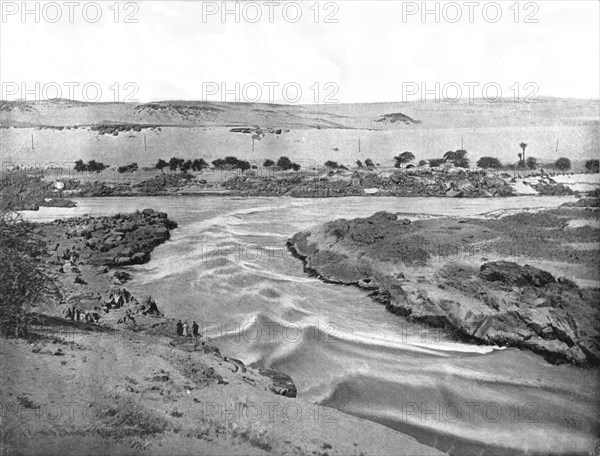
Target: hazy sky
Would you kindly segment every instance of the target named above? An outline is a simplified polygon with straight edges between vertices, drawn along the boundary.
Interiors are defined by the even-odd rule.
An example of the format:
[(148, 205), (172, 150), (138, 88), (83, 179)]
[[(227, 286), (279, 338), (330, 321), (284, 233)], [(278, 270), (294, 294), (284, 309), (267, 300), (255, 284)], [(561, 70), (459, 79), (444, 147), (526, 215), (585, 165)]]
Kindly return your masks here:
[[(121, 2), (116, 9), (113, 2), (27, 2), (32, 12), (23, 17), (22, 2), (2, 1), (2, 17), (0, 21), (0, 76), (3, 100), (25, 97), (24, 87), (32, 91), (26, 99), (61, 96), (67, 98), (73, 82), (72, 98), (111, 101), (128, 97), (144, 101), (171, 99), (224, 99), (223, 84), (233, 92), (226, 96), (228, 101), (295, 101), (298, 88), (302, 95), (300, 102), (311, 103), (316, 101), (369, 102), (415, 100), (423, 96), (423, 83), (431, 92), (429, 96), (457, 98), (461, 87), (463, 99), (469, 96), (468, 83), (481, 84), (472, 88), (472, 95), (482, 97), (482, 85), (488, 84), (487, 96), (524, 97), (528, 95), (587, 98), (600, 98), (600, 10), (598, 1), (478, 2), (425, 2), (431, 13), (422, 18), (424, 2), (376, 1), (301, 2), (237, 2), (156, 1)], [(240, 13), (221, 17), (224, 7)], [(87, 83), (87, 94), (81, 88)]]

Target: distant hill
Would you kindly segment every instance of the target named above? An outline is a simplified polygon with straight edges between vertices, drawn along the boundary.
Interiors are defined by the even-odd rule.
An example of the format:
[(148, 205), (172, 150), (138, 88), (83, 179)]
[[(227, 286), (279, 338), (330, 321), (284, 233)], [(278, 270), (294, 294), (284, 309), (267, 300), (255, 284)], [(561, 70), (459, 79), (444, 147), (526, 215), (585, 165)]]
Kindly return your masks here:
[(69, 162), (78, 159), (99, 159), (115, 164), (136, 161), (148, 163), (172, 156), (214, 158), (231, 155), (258, 160), (288, 155), (309, 161), (334, 160), (344, 164), (352, 164), (358, 159), (370, 158), (383, 164), (389, 164), (396, 153), (406, 150), (412, 151), (418, 160), (442, 156), (444, 152), (465, 146), (472, 161), (483, 155), (495, 156), (504, 161), (515, 161), (519, 142), (529, 143), (528, 154), (545, 160), (565, 155), (574, 160), (595, 157), (600, 149), (598, 100), (555, 99), (545, 98), (536, 103), (516, 103), (509, 99), (495, 104), (482, 100), (454, 103), (419, 102), (310, 105), (287, 105), (252, 103), (227, 103), (192, 101), (165, 101), (146, 103), (91, 103), (61, 99), (34, 102), (0, 101), (0, 148), (3, 162), (45, 162), (52, 160)]

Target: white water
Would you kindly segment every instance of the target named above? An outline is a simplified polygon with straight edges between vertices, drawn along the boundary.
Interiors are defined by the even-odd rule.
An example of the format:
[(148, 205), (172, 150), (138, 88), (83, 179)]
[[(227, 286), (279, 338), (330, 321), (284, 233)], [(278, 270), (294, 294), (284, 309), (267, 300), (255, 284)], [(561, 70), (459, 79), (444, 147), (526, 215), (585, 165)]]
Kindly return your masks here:
[(297, 231), (337, 218), (364, 217), (381, 210), (406, 213), (409, 219), (432, 215), (472, 216), (496, 210), (557, 206), (572, 198), (525, 197), (500, 199), (376, 198), (312, 199), (202, 197), (93, 198), (77, 200), (79, 206), (74, 209), (43, 208), (27, 217), (42, 221), (68, 215), (106, 215), (150, 207), (167, 212), (179, 225), (169, 242), (155, 249), (149, 264), (130, 268), (135, 278), (127, 287), (135, 294), (151, 294), (169, 317), (198, 321), (203, 332), (217, 341), (222, 351), (251, 365), (275, 368), (292, 375), (301, 397), (385, 424), (413, 436), (427, 444), (455, 454), (589, 453), (598, 429), (597, 372), (565, 366), (551, 366), (537, 355), (517, 350), (500, 350), (450, 341), (441, 331), (417, 326), (387, 312), (359, 289), (324, 283), (303, 273), (301, 262), (290, 255), (284, 244)]

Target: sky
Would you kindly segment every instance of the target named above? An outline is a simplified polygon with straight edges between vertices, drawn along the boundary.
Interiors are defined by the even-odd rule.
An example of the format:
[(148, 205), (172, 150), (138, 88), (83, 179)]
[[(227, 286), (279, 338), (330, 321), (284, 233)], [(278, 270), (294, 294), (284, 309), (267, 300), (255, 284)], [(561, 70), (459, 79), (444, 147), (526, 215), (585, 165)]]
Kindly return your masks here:
[(211, 2), (189, 1), (85, 2), (26, 2), (1, 0), (0, 5), (0, 99), (39, 99), (59, 97), (90, 101), (147, 101), (172, 100), (245, 101), (292, 103), (336, 103), (406, 101), (424, 99), (460, 99), (502, 96), (519, 99), (544, 96), (600, 99), (600, 1), (413, 2), (395, 1)]

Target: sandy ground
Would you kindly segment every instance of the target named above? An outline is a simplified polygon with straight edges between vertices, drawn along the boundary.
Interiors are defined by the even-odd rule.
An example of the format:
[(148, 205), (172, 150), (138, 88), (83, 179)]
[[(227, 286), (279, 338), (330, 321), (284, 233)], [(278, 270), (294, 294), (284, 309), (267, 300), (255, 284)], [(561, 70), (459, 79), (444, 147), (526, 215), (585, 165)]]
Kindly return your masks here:
[(95, 326), (48, 317), (42, 319), (34, 329), (38, 336), (30, 341), (19, 339), (2, 339), (0, 346), (2, 364), (0, 374), (2, 413), (2, 454), (76, 455), (87, 454), (181, 454), (240, 455), (280, 454), (301, 455), (432, 455), (440, 453), (384, 426), (342, 414), (333, 409), (277, 395), (265, 390), (262, 380), (254, 371), (234, 372), (234, 366), (211, 354), (185, 351), (171, 344), (171, 338), (128, 331), (107, 331)]

